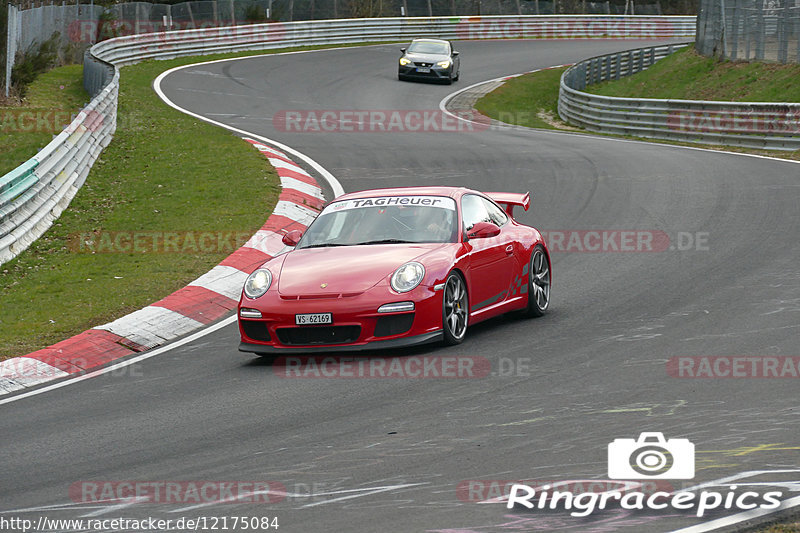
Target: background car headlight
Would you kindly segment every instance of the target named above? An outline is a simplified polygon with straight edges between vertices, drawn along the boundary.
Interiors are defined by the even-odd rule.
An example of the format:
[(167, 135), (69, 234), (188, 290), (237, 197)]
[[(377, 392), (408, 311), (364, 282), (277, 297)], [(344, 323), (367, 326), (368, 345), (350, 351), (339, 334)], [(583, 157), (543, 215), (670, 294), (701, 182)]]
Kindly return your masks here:
[(406, 66), (407, 65), (411, 64), (412, 61), (410, 59), (403, 57), (399, 60), (400, 65)]
[(444, 60), (446, 61), (441, 61), (435, 64), (439, 67), (443, 68), (447, 68), (451, 65), (451, 61), (449, 60)]
[(417, 262), (410, 262), (403, 265), (395, 271), (391, 278), (391, 287), (397, 292), (401, 293), (410, 291), (420, 284), (424, 276), (425, 272), (423, 265)]
[(247, 297), (253, 299), (258, 298), (267, 292), (271, 285), (272, 279), (272, 275), (270, 271), (264, 268), (260, 268), (253, 272), (247, 279), (244, 286), (244, 292)]

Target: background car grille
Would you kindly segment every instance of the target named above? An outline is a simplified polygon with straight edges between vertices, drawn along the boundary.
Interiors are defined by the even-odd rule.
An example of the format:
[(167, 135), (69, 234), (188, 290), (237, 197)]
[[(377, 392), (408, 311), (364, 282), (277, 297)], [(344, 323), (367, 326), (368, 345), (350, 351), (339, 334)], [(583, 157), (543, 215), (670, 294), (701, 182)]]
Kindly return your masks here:
[(361, 331), (361, 327), (357, 325), (351, 325), (349, 326), (319, 326), (309, 327), (279, 328), (275, 331), (281, 343), (287, 345), (341, 344), (354, 342), (358, 340)]
[(415, 67), (416, 66), (423, 67), (430, 67), (434, 64), (433, 63), (427, 62), (414, 62)]
[(375, 337), (379, 337), (395, 335), (407, 332), (412, 326), (414, 318), (414, 313), (406, 313), (406, 314), (378, 317), (374, 334)]
[(241, 326), (246, 336), (251, 339), (264, 342), (270, 341), (270, 336), (265, 322), (246, 320), (241, 320)]

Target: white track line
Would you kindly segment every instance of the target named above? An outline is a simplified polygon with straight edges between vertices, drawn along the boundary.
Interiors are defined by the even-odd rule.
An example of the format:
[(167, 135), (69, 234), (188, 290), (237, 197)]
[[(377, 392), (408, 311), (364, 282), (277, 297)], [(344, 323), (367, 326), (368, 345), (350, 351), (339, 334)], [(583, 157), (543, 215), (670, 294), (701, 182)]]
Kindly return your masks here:
[(762, 509), (755, 509), (746, 511), (693, 526), (688, 527), (670, 532), (671, 533), (704, 533), (731, 526), (752, 519), (765, 516), (786, 510), (800, 505), (800, 495), (792, 498), (782, 501), (779, 508), (766, 510)]
[[(763, 159), (795, 164), (800, 164), (800, 160), (783, 159), (778, 157), (705, 148), (672, 144), (661, 142), (657, 139), (651, 141), (623, 139), (591, 132), (574, 132), (528, 127), (510, 124), (505, 124), (501, 129), (534, 131), (541, 133), (574, 137), (588, 137), (616, 142), (639, 144), (654, 145), (683, 149)], [(503, 76), (473, 84), (448, 95), (440, 101), (439, 108), (442, 112), (456, 119), (484, 127), (487, 124), (468, 119), (455, 114), (446, 109), (447, 103), (458, 95), (471, 89), (486, 84), (506, 80), (524, 75), (570, 65), (558, 65), (516, 74)]]
[(40, 394), (86, 380), (139, 362), (184, 345), (213, 332), (236, 321), (236, 315), (232, 315), (200, 331), (166, 346), (147, 351), (142, 354), (104, 368), (50, 385), (45, 387), (4, 399), (0, 399), (0, 405), (14, 402), (24, 398)]
[[(197, 63), (187, 65), (167, 70), (158, 76), (153, 84), (153, 88), (160, 98), (168, 105), (181, 112), (249, 138), (255, 139), (279, 149), (304, 161), (317, 172), (327, 181), (331, 188), (335, 198), (345, 193), (344, 189), (336, 178), (321, 165), (305, 154), (281, 143), (247, 131), (232, 127), (196, 114), (182, 108), (167, 98), (161, 89), (160, 85), (163, 79), (172, 72), (201, 65), (221, 62), (264, 57), (256, 55)], [(89, 379), (137, 363), (186, 344), (218, 330), (236, 321), (236, 315), (232, 315), (185, 338), (168, 345), (147, 351), (139, 355), (86, 374), (78, 376), (47, 386), (0, 400), (0, 405), (11, 403), (26, 398), (47, 392)], [(348, 48), (341, 47), (318, 50), (309, 50), (268, 54), (263, 54), (273, 56), (317, 52)], [(203, 276), (191, 284), (195, 284)]]
[[(192, 112), (180, 107), (169, 99), (164, 93), (161, 87), (164, 78), (173, 73), (182, 70), (199, 66), (223, 62), (230, 62), (263, 57), (299, 54), (306, 53), (322, 52), (346, 49), (350, 47), (337, 47), (318, 50), (305, 50), (230, 58), (190, 64), (170, 69), (162, 73), (154, 80), (153, 87), (155, 91), (166, 104), (183, 113), (244, 136), (250, 137), (271, 145), (306, 162), (312, 168), (316, 171), (329, 183), (335, 198), (344, 194), (344, 189), (336, 178), (322, 166), (307, 155), (277, 141), (237, 128)], [(386, 43), (377, 45), (368, 45), (364, 47), (377, 46), (386, 46), (393, 43)]]
[[(676, 145), (661, 143), (656, 140), (652, 142), (617, 138), (613, 137), (594, 135), (590, 132), (586, 133), (576, 133), (547, 129), (531, 128), (508, 124), (502, 129), (529, 130), (549, 134), (576, 137), (589, 137), (617, 142), (665, 146), (714, 153), (718, 153), (777, 161), (796, 164), (800, 163), (798, 160), (783, 159), (776, 157), (688, 146)], [(704, 533), (727, 527), (752, 519), (784, 511), (793, 507), (800, 506), (800, 495), (781, 502), (780, 508), (767, 510), (761, 509), (754, 509), (674, 531), (669, 533)], [(506, 80), (527, 74), (569, 65), (557, 65), (518, 74), (500, 77), (473, 84), (448, 95), (440, 101), (439, 108), (442, 112), (456, 119), (479, 125), (486, 125), (451, 113), (446, 108), (447, 103), (458, 95), (471, 89), (486, 84)]]

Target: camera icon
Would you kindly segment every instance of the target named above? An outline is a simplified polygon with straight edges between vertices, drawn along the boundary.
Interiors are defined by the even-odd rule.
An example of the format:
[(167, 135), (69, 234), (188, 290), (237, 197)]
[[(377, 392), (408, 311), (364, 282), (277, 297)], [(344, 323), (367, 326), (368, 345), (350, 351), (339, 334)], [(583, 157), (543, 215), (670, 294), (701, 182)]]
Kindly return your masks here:
[(687, 439), (675, 439), (665, 440), (663, 434), (658, 432), (642, 432), (637, 439), (616, 439), (608, 445), (608, 475), (610, 479), (692, 479), (695, 474), (695, 445)]

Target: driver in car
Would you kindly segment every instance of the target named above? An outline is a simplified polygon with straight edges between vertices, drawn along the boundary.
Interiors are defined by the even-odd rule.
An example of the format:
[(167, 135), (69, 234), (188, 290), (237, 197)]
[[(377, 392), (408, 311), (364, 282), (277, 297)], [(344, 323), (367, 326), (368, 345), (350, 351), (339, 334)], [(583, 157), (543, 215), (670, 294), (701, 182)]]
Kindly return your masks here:
[(418, 227), (422, 230), (431, 241), (436, 242), (445, 242), (449, 240), (452, 232), (451, 227), (451, 221), (450, 217), (451, 213), (447, 209), (429, 208), (422, 211), (422, 219)]

